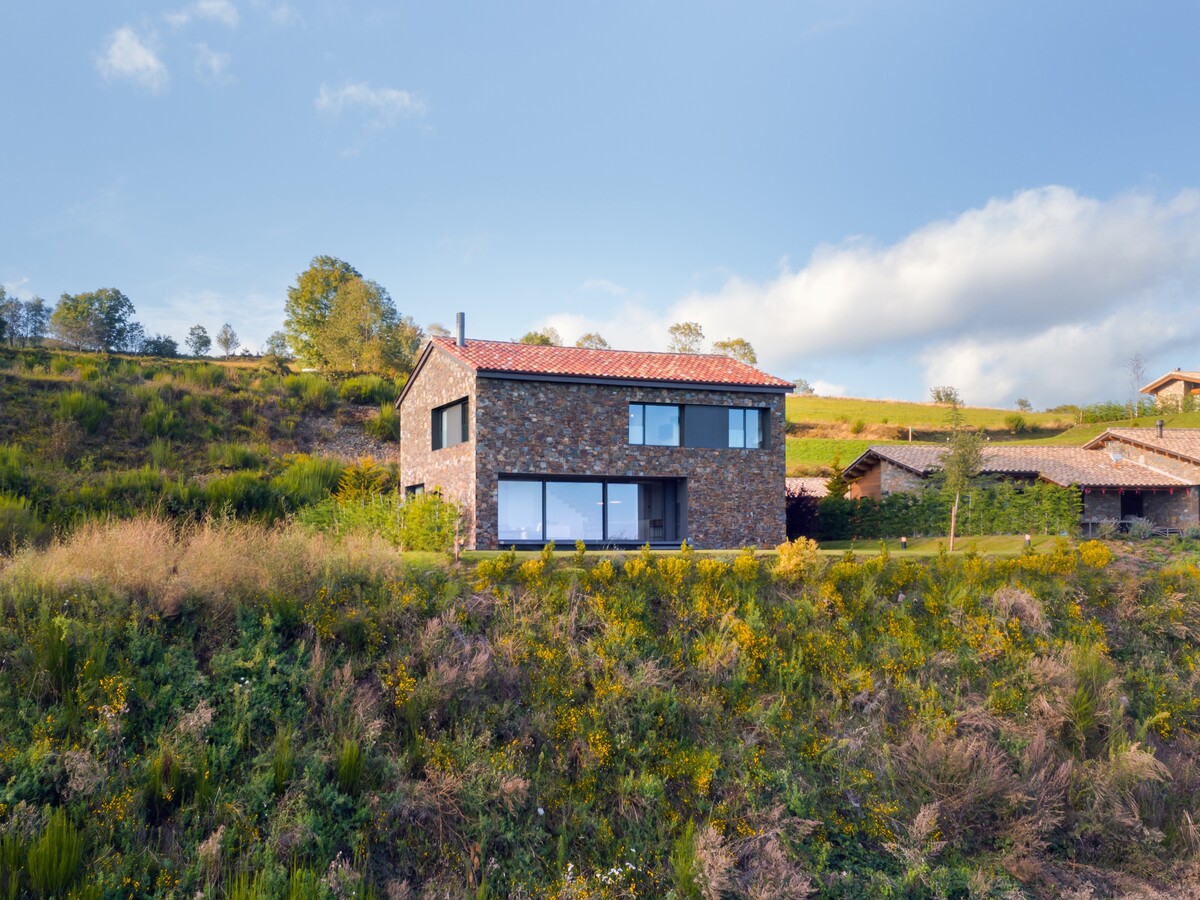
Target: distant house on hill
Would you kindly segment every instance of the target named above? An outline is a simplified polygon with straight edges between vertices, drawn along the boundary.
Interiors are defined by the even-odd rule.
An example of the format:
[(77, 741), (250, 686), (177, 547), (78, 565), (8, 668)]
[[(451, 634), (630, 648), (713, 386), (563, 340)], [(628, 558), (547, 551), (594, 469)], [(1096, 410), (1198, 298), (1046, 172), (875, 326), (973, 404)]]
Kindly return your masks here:
[(585, 349), (467, 339), (460, 321), (457, 337), (434, 337), (425, 347), (396, 404), (401, 416), (401, 477), (409, 493), (436, 489), (463, 508), (467, 522), (466, 547), (481, 549), (584, 543), (596, 546), (678, 546), (684, 539), (698, 547), (774, 546), (784, 540), (784, 401), (793, 384), (726, 356)]
[[(1138, 516), (1148, 518), (1163, 527), (1180, 529), (1200, 525), (1200, 429), (1111, 428), (1081, 448), (1026, 445), (991, 446), (984, 448), (982, 473), (1019, 482), (1042, 480), (1058, 485), (1079, 487), (1083, 495), (1083, 524)], [(892, 493), (923, 490), (931, 476), (940, 470), (944, 446), (882, 445), (870, 447), (843, 472), (850, 485), (848, 496), (878, 499)]]
[(1185, 398), (1200, 395), (1200, 372), (1184, 371), (1177, 369), (1164, 375), (1140, 389), (1141, 393), (1153, 396), (1160, 408), (1179, 409), (1184, 405)]

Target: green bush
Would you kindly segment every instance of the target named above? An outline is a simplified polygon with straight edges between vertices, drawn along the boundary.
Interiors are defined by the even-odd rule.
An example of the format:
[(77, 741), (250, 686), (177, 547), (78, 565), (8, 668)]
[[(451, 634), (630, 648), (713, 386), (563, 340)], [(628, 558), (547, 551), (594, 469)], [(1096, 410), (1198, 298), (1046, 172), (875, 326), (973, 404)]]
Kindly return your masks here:
[(69, 357), (61, 355), (56, 355), (51, 359), (50, 368), (51, 373), (57, 375), (62, 375), (72, 371), (75, 367), (74, 361)]
[(243, 471), (210, 480), (204, 487), (205, 504), (210, 512), (221, 515), (233, 515), (268, 516), (276, 511), (276, 494), (271, 483), (252, 473)]
[(1012, 413), (1005, 416), (1004, 422), (1007, 430), (1013, 434), (1018, 434), (1027, 430), (1027, 422), (1023, 415), (1019, 413)]
[(47, 536), (49, 529), (39, 519), (27, 498), (0, 493), (0, 553), (16, 548), (41, 542)]
[(184, 424), (180, 414), (170, 405), (160, 397), (155, 397), (151, 402), (148, 409), (141, 417), (141, 425), (146, 434), (152, 437), (169, 438), (177, 438), (182, 435)]
[(285, 391), (291, 396), (297, 398), (306, 409), (319, 412), (328, 411), (337, 403), (338, 392), (328, 381), (311, 372), (286, 377), (283, 381)]
[(63, 896), (78, 878), (83, 849), (83, 839), (79, 832), (70, 822), (65, 811), (59, 809), (52, 813), (40, 838), (29, 848), (27, 868), (30, 885), (36, 893), (42, 897)]
[(341, 383), (338, 393), (343, 401), (359, 405), (393, 404), (399, 395), (399, 389), (394, 382), (389, 381), (377, 375), (363, 375), (350, 378)]
[(209, 446), (209, 460), (212, 465), (221, 468), (250, 470), (259, 468), (263, 465), (266, 452), (265, 448), (257, 447), (236, 443), (218, 443)]
[(56, 417), (59, 421), (74, 421), (88, 434), (94, 434), (108, 415), (108, 405), (99, 397), (77, 390), (71, 390), (59, 395)]
[(336, 766), (336, 774), (338, 787), (344, 794), (355, 795), (359, 792), (362, 780), (364, 765), (363, 753), (359, 741), (353, 738), (344, 738), (339, 749)]
[(326, 457), (299, 456), (279, 475), (272, 479), (272, 487), (289, 508), (294, 509), (317, 503), (328, 496), (336, 489), (344, 468), (340, 461)]
[(221, 386), (227, 382), (227, 372), (224, 367), (210, 363), (191, 364), (186, 363), (171, 367), (171, 371), (188, 383), (202, 388), (213, 389)]
[[(962, 536), (996, 534), (1049, 534), (1070, 533), (1076, 529), (1082, 512), (1082, 496), (1077, 488), (1059, 486), (1043, 482), (1019, 486), (1005, 480), (991, 483), (974, 485), (964, 494), (960, 504), (957, 533)], [(874, 539), (894, 537), (947, 534), (953, 497), (935, 483), (920, 492), (891, 493), (879, 500), (867, 498), (857, 500), (831, 496), (820, 499), (817, 508), (817, 533), (820, 540)]]
[(371, 436), (382, 441), (398, 441), (400, 437), (400, 416), (392, 404), (386, 402), (380, 406), (379, 414), (365, 422), (365, 431)]

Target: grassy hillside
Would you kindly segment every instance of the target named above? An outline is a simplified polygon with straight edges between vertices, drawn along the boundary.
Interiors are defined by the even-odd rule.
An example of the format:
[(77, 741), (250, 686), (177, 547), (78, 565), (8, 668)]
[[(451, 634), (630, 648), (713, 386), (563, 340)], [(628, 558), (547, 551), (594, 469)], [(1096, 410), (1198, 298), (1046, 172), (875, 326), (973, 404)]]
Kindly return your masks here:
[[(943, 430), (947, 425), (947, 406), (939, 404), (837, 397), (789, 396), (787, 400), (787, 418), (789, 422), (835, 422), (850, 424), (860, 421), (867, 425), (880, 424), (922, 432)], [(973, 427), (991, 430), (1007, 430), (1006, 418), (1015, 414), (1015, 410), (963, 406), (961, 410), (966, 423)], [(1072, 424), (1071, 418), (1059, 414), (1029, 412), (1020, 414), (1032, 429), (1062, 430)]]
[(0, 532), (0, 546), (33, 538), (91, 515), (127, 515), (154, 510), (186, 517), (223, 513), (271, 518), (321, 499), (338, 483), (343, 460), (314, 457), (326, 431), (357, 435), (354, 445), (388, 452), (381, 439), (395, 438), (397, 420), (390, 406), (399, 387), (374, 375), (332, 381), (313, 374), (294, 374), (238, 363), (143, 359), (33, 350), (0, 352)]
[[(843, 466), (850, 463), (870, 445), (904, 442), (938, 442), (944, 440), (948, 431), (948, 409), (945, 405), (855, 398), (837, 398), (806, 396), (788, 396), (786, 408), (788, 426), (786, 471), (788, 475), (829, 475), (835, 462)], [(1072, 424), (1071, 417), (1053, 413), (1019, 413), (1013, 410), (973, 407), (964, 407), (960, 410), (967, 425), (986, 430), (993, 441), (1052, 439)], [(1020, 416), (1020, 428), (1015, 428), (1014, 416)]]
[(992, 560), (974, 557), (827, 559), (798, 544), (773, 563), (751, 555), (495, 556), (461, 568), (357, 537), (338, 543), (308, 531), (231, 523), (175, 528), (158, 520), (81, 527), (65, 544), (20, 554), (0, 574), (0, 890), (7, 896), (148, 897), (658, 897), (695, 898), (1116, 896), (1157, 888), (1196, 888), (1196, 797), (1200, 795), (1200, 547), (1113, 562), (1106, 546), (1054, 544), (1048, 553)]

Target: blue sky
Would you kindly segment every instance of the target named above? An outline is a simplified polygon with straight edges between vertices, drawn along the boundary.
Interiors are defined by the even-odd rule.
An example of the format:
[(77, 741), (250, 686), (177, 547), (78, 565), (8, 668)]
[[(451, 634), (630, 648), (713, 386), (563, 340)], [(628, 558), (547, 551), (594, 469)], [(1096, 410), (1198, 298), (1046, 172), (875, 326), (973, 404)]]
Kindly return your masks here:
[(182, 337), (193, 322), (214, 331), (228, 320), (251, 348), (282, 324), (285, 290), (315, 254), (340, 256), (389, 289), (399, 309), (424, 324), (466, 312), (471, 336), (507, 339), (552, 324), (569, 340), (596, 329), (617, 347), (664, 349), (670, 322), (697, 319), (710, 339), (744, 336), (758, 348), (762, 368), (785, 377), (805, 377), (828, 393), (924, 399), (931, 384), (956, 384), (967, 401), (1007, 406), (1023, 395), (1039, 405), (1127, 396), (1126, 359), (1136, 351), (1149, 359), (1149, 376), (1176, 366), (1200, 367), (1200, 145), (1200, 56), (1194, 49), (1200, 6), (1182, 2), (867, 2), (387, 4), (277, 0), (183, 0), (177, 3), (4, 4), (0, 18), (6, 49), (0, 101), (7, 127), (0, 148), (0, 283), (22, 298), (116, 286), (131, 298), (147, 330)]

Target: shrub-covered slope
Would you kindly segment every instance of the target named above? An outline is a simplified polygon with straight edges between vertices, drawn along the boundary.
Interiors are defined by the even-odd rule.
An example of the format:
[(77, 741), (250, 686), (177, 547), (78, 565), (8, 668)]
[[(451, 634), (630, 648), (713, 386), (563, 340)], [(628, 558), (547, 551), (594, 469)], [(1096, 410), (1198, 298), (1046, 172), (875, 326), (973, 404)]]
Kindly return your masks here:
[(0, 892), (7, 896), (410, 897), (920, 897), (1109, 896), (1155, 885), (1195, 884), (1200, 603), (1200, 549), (1180, 544), (1171, 563), (1118, 560), (1096, 542), (1005, 560), (940, 557), (927, 562), (822, 557), (802, 542), (772, 558), (740, 555), (498, 555), (459, 568), (431, 555), (399, 556), (387, 545), (242, 524), (194, 526), (181, 532), (153, 519), (81, 528), (65, 544), (15, 557), (0, 575)]
[(338, 481), (339, 462), (301, 458), (314, 420), (337, 417), (360, 436), (360, 444), (377, 446), (356, 422), (367, 415), (366, 429), (375, 440), (395, 440), (397, 422), (391, 406), (399, 386), (375, 375), (330, 380), (311, 373), (292, 375), (240, 364), (150, 359), (35, 350), (0, 351), (0, 548), (39, 539), (54, 529), (94, 516), (126, 516), (145, 511), (191, 518), (210, 513), (272, 518), (324, 497)]

